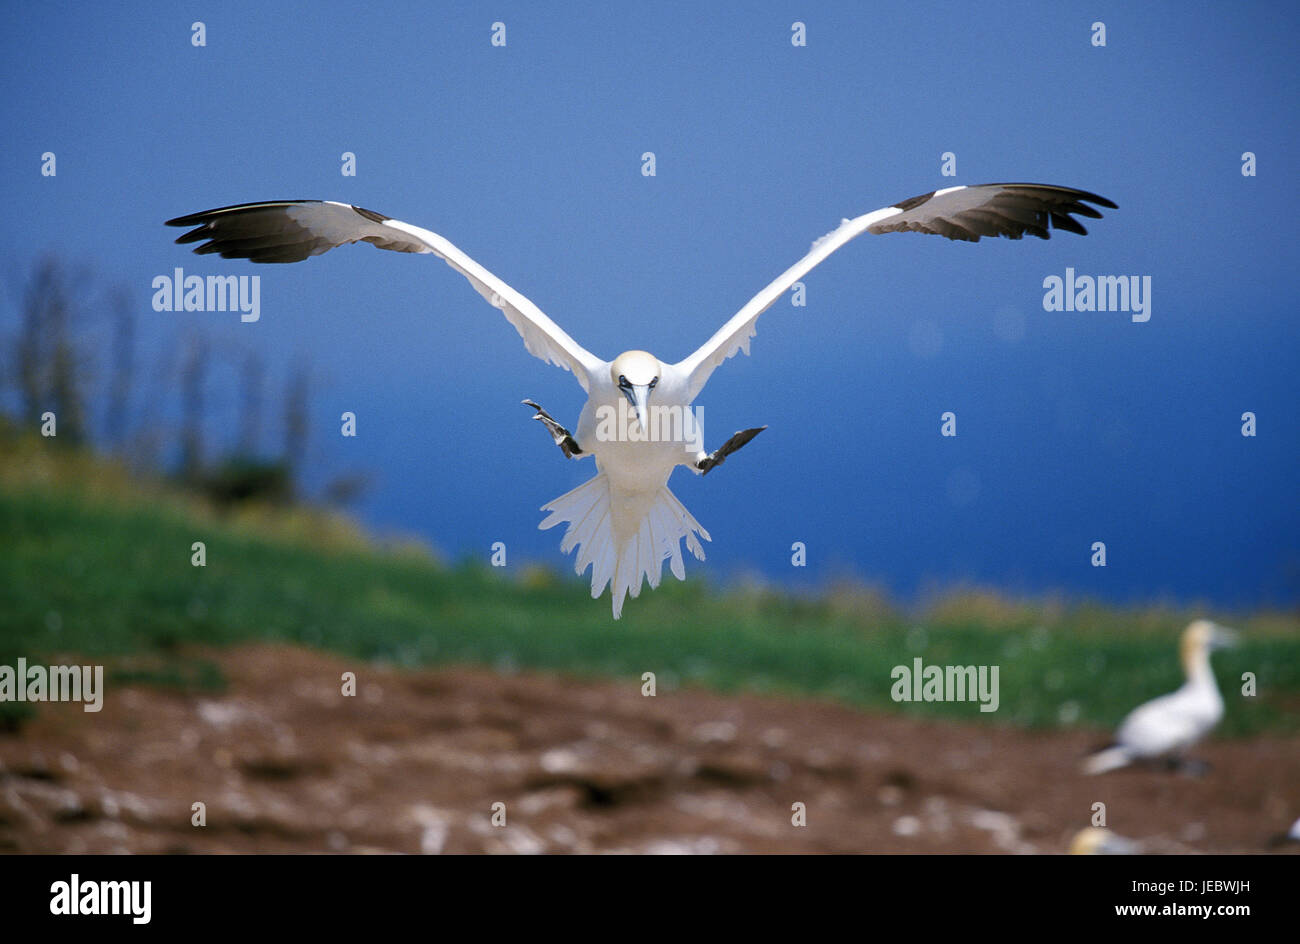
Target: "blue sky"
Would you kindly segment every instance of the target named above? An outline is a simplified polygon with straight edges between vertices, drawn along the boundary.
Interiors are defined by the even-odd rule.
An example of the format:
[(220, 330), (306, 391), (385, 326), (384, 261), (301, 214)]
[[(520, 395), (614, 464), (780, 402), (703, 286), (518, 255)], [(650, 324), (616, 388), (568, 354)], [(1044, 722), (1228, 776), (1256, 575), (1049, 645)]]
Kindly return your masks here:
[[(1235, 608), (1300, 600), (1300, 514), (1296, 303), (1295, 175), (1297, 11), (1268, 5), (1163, 4), (1099, 9), (1093, 4), (671, 4), (608, 6), (242, 3), (206, 5), (45, 5), (4, 11), (1, 165), (9, 207), (0, 331), (12, 332), (22, 274), (47, 250), (130, 292), (146, 363), (192, 329), (265, 356), (276, 391), (295, 359), (314, 365), (312, 482), (355, 469), (376, 474), (358, 510), (371, 526), (417, 533), (450, 555), (483, 555), (504, 540), (513, 565), (533, 560), (568, 569), (556, 531), (538, 532), (539, 506), (589, 477), (592, 465), (566, 462), (519, 401), (529, 396), (574, 426), (584, 395), (568, 374), (529, 357), (510, 325), (437, 260), (352, 247), (294, 266), (261, 266), (188, 254), (163, 219), (255, 199), (318, 198), (351, 202), (439, 231), (530, 298), (597, 355), (644, 347), (667, 361), (683, 358), (840, 219), (953, 183), (1020, 180), (1065, 184), (1103, 194), (1120, 205), (1081, 237), (962, 244), (910, 234), (859, 238), (808, 276), (806, 308), (782, 300), (760, 319), (751, 355), (720, 367), (700, 399), (714, 446), (733, 430), (766, 423), (770, 430), (707, 479), (677, 471), (669, 485), (715, 538), (690, 572), (721, 583), (750, 572), (787, 585), (815, 585), (846, 574), (882, 584), (902, 598), (959, 581), (1120, 601), (1182, 600)], [(188, 273), (261, 275), (262, 320), (243, 325), (235, 314), (153, 312), (151, 280), (179, 265)], [(1044, 312), (1042, 280), (1069, 267), (1080, 273), (1152, 277), (1152, 319), (1137, 325), (1123, 312)], [(217, 422), (236, 428), (236, 368), (216, 370), (209, 393)], [(158, 372), (147, 395), (175, 401), (175, 379)], [(341, 411), (357, 412), (360, 436), (338, 436)], [(939, 436), (942, 412), (957, 413), (957, 438)], [(808, 567), (790, 567), (792, 542), (808, 545)], [(1092, 542), (1107, 543), (1107, 567), (1090, 566)], [(1242, 412), (1258, 415), (1258, 436), (1240, 435)], [(57, 154), (57, 177), (40, 176), (40, 155)], [(340, 175), (342, 152), (357, 154), (357, 176)], [(1258, 176), (1241, 175), (1242, 152), (1257, 154)], [(957, 177), (940, 176), (943, 152), (956, 154)], [(207, 46), (190, 45), (193, 21), (205, 22)], [(793, 22), (806, 23), (807, 47), (790, 44)], [(1090, 44), (1093, 21), (1106, 23), (1106, 47)], [(506, 47), (490, 45), (493, 22), (506, 23)], [(641, 175), (643, 152), (656, 154), (656, 177)]]

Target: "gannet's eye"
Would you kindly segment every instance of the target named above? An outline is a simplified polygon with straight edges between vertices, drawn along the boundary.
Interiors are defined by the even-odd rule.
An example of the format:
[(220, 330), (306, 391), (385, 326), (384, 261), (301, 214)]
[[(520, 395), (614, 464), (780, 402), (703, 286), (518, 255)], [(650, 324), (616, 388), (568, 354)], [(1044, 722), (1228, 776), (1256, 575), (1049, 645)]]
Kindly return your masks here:
[(652, 389), (656, 386), (659, 378), (655, 376), (649, 384), (649, 388)]
[(619, 375), (618, 386), (621, 388), (627, 388), (631, 386), (624, 375)]

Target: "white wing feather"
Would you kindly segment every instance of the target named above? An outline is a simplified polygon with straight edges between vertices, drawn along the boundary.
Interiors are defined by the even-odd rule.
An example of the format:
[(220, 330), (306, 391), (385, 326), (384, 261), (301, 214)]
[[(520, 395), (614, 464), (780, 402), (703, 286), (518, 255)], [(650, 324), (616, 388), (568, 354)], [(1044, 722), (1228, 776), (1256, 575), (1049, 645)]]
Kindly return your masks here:
[(754, 297), (697, 351), (675, 366), (689, 375), (689, 398), (697, 397), (715, 368), (738, 351), (749, 353), (749, 342), (756, 334), (756, 320), (792, 285), (839, 248), (864, 232), (879, 233), (910, 231), (941, 235), (954, 240), (977, 241), (983, 236), (1003, 236), (1017, 240), (1027, 233), (1046, 240), (1052, 227), (1086, 235), (1086, 229), (1069, 215), (1075, 213), (1097, 219), (1102, 215), (1087, 203), (1116, 208), (1110, 200), (1084, 191), (1050, 185), (1014, 183), (954, 187), (915, 197), (846, 221), (813, 244), (811, 251)]
[(851, 220), (844, 220), (838, 228), (814, 242), (810, 252), (755, 296), (699, 349), (675, 367), (689, 376), (688, 402), (697, 396), (716, 367), (740, 350), (749, 355), (749, 342), (756, 334), (756, 321), (779, 297), (808, 272), (847, 242), (864, 232), (874, 223), (902, 212), (890, 206)]

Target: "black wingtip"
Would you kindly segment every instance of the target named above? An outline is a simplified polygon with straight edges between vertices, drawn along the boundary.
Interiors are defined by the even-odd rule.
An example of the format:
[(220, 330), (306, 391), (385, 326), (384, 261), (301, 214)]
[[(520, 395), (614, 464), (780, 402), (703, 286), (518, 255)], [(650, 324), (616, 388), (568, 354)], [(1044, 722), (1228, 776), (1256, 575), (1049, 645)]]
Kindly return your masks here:
[[(297, 206), (326, 202), (318, 199), (288, 199), (284, 200), (259, 201), (213, 208), (165, 221), (164, 226), (192, 226), (206, 223), (223, 214), (244, 211), (264, 209), (272, 207)], [(353, 207), (368, 218), (380, 217), (384, 220), (389, 218), (368, 210)]]
[(1066, 213), (1051, 213), (1050, 217), (1053, 228), (1067, 231), (1082, 235), (1087, 235), (1087, 229), (1080, 223)]
[(977, 185), (978, 186), (997, 186), (1007, 188), (1023, 188), (1047, 190), (1070, 194), (1077, 199), (1111, 209), (1118, 209), (1118, 205), (1109, 199), (1094, 193), (1074, 188), (1050, 184), (1023, 182), (1006, 182), (993, 184)]

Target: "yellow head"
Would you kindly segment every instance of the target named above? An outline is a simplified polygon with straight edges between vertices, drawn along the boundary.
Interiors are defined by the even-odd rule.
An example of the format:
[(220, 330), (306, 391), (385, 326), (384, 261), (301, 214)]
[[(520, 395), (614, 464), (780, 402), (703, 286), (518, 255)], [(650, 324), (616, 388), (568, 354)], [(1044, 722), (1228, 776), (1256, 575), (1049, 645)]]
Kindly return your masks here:
[(1107, 829), (1099, 827), (1088, 827), (1075, 834), (1069, 848), (1069, 855), (1134, 854), (1139, 851), (1138, 844), (1132, 840), (1113, 834)]
[(1180, 642), (1180, 657), (1187, 674), (1191, 675), (1197, 666), (1208, 662), (1208, 655), (1211, 650), (1236, 645), (1236, 632), (1217, 625), (1207, 620), (1201, 619), (1193, 622), (1185, 629)]

